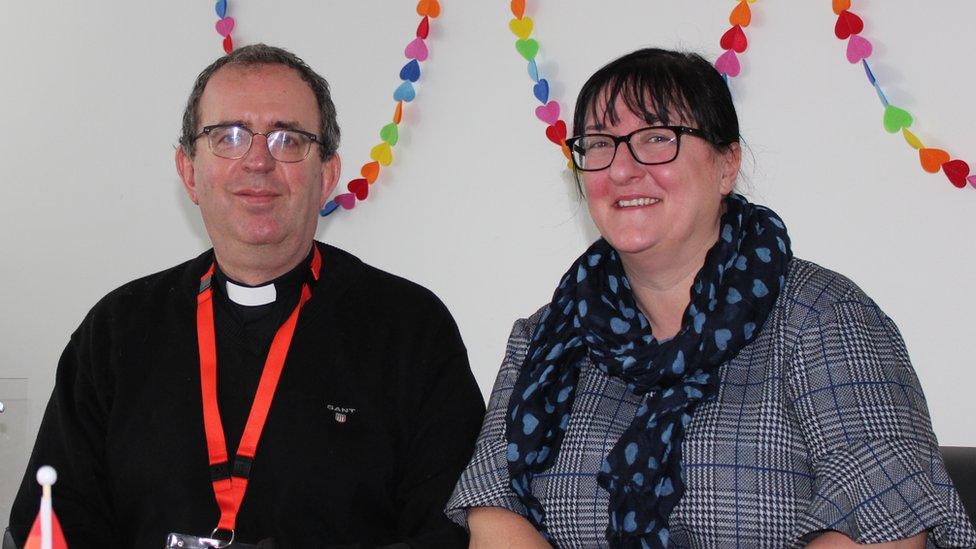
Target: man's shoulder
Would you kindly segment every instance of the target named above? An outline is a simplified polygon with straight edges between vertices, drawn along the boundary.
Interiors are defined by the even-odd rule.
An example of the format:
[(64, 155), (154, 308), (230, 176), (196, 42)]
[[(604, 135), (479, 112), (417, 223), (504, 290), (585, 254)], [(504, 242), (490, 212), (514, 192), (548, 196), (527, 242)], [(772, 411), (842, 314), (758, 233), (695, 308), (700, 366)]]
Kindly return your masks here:
[(199, 278), (206, 270), (213, 257), (212, 250), (208, 250), (198, 256), (175, 266), (133, 280), (122, 285), (105, 295), (93, 308), (93, 312), (106, 311), (115, 311), (128, 308), (144, 308), (150, 303), (170, 303), (181, 298), (194, 295), (199, 287)]
[(394, 304), (401, 307), (433, 306), (443, 308), (442, 302), (433, 292), (420, 284), (368, 264), (349, 252), (328, 244), (317, 242), (323, 258), (323, 281), (343, 290), (350, 298), (386, 306)]

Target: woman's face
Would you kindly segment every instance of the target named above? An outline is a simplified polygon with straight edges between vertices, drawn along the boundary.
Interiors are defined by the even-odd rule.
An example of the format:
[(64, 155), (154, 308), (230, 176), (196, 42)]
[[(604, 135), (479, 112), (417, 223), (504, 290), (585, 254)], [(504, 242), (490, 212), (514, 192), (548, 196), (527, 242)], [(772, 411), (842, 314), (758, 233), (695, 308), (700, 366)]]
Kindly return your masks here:
[[(733, 188), (739, 167), (740, 151), (737, 142), (721, 153), (703, 139), (685, 134), (680, 136), (679, 154), (671, 163), (656, 165), (644, 165), (637, 162), (623, 143), (619, 145), (614, 160), (608, 168), (594, 172), (581, 172), (590, 214), (603, 237), (625, 257), (631, 254), (652, 254), (655, 258), (677, 259), (702, 248), (708, 250), (717, 239), (722, 200)], [(617, 119), (615, 125), (598, 107), (596, 116), (588, 115), (584, 132), (624, 135), (650, 125), (643, 118), (631, 112), (621, 98), (615, 104)], [(670, 124), (697, 127), (692, 121), (683, 118)]]

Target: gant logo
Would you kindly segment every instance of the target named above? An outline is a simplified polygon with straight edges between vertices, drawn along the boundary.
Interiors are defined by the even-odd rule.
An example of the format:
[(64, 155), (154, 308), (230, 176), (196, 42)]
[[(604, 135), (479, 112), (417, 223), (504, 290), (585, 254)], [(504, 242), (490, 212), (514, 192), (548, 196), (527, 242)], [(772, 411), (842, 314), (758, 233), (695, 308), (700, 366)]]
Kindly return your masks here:
[(332, 404), (327, 404), (327, 409), (335, 413), (335, 421), (340, 424), (345, 423), (348, 419), (348, 417), (356, 412), (356, 408), (346, 407), (336, 405)]

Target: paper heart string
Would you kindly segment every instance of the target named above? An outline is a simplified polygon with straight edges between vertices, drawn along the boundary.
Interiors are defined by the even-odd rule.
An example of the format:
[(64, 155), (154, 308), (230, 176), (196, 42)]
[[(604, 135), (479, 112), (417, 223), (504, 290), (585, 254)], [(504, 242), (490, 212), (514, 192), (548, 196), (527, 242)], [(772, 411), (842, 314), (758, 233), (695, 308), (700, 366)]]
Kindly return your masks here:
[(960, 159), (953, 159), (947, 151), (937, 148), (927, 148), (922, 141), (909, 129), (915, 120), (909, 112), (890, 103), (868, 62), (873, 52), (871, 41), (859, 35), (863, 32), (864, 24), (863, 19), (851, 11), (851, 0), (832, 0), (832, 8), (837, 17), (834, 29), (835, 36), (839, 39), (848, 41), (846, 55), (849, 62), (853, 64), (860, 63), (870, 84), (874, 89), (884, 109), (882, 121), (885, 130), (891, 133), (901, 132), (907, 144), (914, 149), (918, 150), (920, 163), (924, 171), (937, 174), (941, 170), (952, 185), (958, 188), (964, 188), (967, 183), (976, 189), (976, 174), (970, 174), (970, 164)]
[(550, 98), (550, 85), (549, 81), (541, 77), (536, 59), (539, 53), (540, 47), (538, 41), (531, 37), (534, 27), (533, 19), (525, 15), (526, 0), (510, 0), (510, 9), (514, 18), (509, 21), (509, 29), (516, 38), (515, 48), (518, 53), (527, 63), (528, 74), (533, 82), (532, 92), (536, 100), (541, 104), (534, 111), (537, 118), (546, 124), (545, 134), (548, 140), (560, 147), (571, 170), (570, 152), (565, 143), (567, 135), (567, 123), (560, 118), (561, 108), (559, 102)]
[[(399, 141), (399, 127), (401, 123), (404, 104), (415, 100), (416, 92), (414, 85), (421, 77), (421, 63), (427, 60), (429, 52), (426, 42), (430, 29), (430, 21), (440, 16), (441, 8), (439, 0), (420, 0), (416, 7), (416, 12), (421, 18), (413, 38), (404, 49), (404, 55), (408, 61), (400, 70), (399, 75), (401, 82), (394, 91), (393, 96), (395, 106), (392, 122), (383, 126), (379, 132), (380, 142), (371, 149), (369, 155), (370, 161), (363, 164), (360, 170), (361, 177), (350, 180), (346, 186), (348, 192), (336, 195), (320, 210), (320, 215), (324, 217), (337, 211), (354, 209), (356, 201), (366, 200), (369, 195), (369, 187), (377, 181), (382, 167), (390, 166), (393, 160), (393, 149)], [(219, 35), (223, 37), (222, 45), (225, 53), (230, 54), (234, 48), (231, 32), (235, 29), (235, 20), (227, 15), (229, 0), (216, 0), (215, 11), (218, 18), (215, 28)], [(531, 20), (518, 24), (519, 32), (531, 33), (532, 24)], [(532, 51), (533, 58), (539, 46), (533, 39), (535, 50), (527, 49), (527, 52)], [(546, 95), (548, 95), (548, 85), (546, 85)], [(558, 104), (555, 111), (558, 117)]]
[(741, 65), (737, 55), (745, 52), (748, 46), (748, 41), (743, 29), (750, 25), (752, 18), (752, 10), (750, 5), (757, 0), (739, 0), (729, 15), (729, 22), (732, 26), (720, 37), (720, 46), (725, 52), (718, 57), (715, 63), (716, 70), (725, 77), (726, 81), (739, 75), (741, 71)]
[(235, 20), (231, 17), (227, 16), (228, 0), (218, 0), (215, 4), (215, 10), (218, 20), (215, 25), (215, 30), (222, 38), (222, 48), (226, 54), (230, 54), (234, 48), (233, 40), (231, 34), (235, 25)]

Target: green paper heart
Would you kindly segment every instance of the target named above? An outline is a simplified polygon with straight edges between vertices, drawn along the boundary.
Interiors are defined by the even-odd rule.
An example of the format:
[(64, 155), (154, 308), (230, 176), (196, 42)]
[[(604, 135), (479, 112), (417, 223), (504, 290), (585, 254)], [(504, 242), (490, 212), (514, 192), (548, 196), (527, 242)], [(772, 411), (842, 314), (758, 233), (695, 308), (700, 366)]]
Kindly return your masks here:
[(910, 127), (913, 122), (913, 118), (910, 113), (902, 109), (892, 105), (888, 105), (885, 109), (883, 121), (885, 130), (891, 133), (895, 133), (904, 128)]
[(380, 132), (380, 136), (383, 141), (387, 143), (391, 146), (395, 146), (398, 141), (398, 126), (394, 123), (389, 123), (382, 128)]
[(539, 48), (538, 42), (534, 39), (521, 39), (516, 41), (516, 50), (528, 61), (533, 60), (537, 55)]

